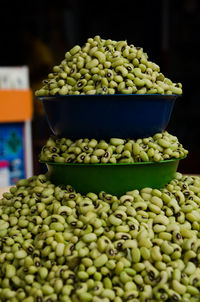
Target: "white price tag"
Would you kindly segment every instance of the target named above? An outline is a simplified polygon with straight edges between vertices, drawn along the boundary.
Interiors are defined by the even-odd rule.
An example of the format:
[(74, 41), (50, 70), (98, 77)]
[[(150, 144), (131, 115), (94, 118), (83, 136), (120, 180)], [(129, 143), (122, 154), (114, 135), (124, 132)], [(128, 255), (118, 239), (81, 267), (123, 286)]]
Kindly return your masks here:
[(29, 87), (29, 71), (27, 66), (23, 66), (21, 67), (0, 67), (0, 89), (17, 89), (15, 90), (28, 89)]

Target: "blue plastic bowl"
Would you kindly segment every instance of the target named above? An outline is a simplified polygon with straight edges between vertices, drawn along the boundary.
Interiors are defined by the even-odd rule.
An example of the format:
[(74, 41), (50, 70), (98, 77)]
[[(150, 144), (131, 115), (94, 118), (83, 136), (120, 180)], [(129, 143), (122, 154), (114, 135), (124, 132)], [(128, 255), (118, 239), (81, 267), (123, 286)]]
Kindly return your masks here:
[(134, 94), (127, 95), (119, 94), (117, 95), (76, 95), (56, 96), (40, 97), (39, 99), (42, 101), (48, 122), (53, 134), (62, 137), (66, 137), (74, 139), (81, 138), (85, 138), (108, 139), (112, 137), (125, 138), (139, 138), (153, 136), (155, 133), (164, 131), (168, 124), (175, 101), (179, 95), (132, 95)]

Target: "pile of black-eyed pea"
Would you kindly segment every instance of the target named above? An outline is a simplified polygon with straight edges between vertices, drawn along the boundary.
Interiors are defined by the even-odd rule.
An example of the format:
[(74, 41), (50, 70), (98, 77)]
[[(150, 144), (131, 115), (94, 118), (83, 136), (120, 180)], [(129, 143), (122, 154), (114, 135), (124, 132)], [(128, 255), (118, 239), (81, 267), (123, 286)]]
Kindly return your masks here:
[[(50, 181), (46, 175), (40, 175), (18, 181), (0, 200), (0, 301), (5, 302), (147, 302), (161, 301), (200, 302), (200, 178), (196, 176), (185, 176), (177, 172), (175, 178), (161, 189), (144, 188), (140, 190), (134, 189), (121, 196), (115, 196), (103, 191), (98, 194), (91, 192), (83, 195), (75, 191), (70, 184), (57, 186)], [(103, 40), (98, 36), (89, 39), (83, 47), (75, 46), (65, 54), (65, 58), (60, 65), (53, 67), (53, 71), (43, 82), (43, 87), (36, 92), (36, 96), (98, 94), (182, 94), (182, 85), (174, 83), (162, 74), (158, 65), (148, 60), (148, 56), (142, 49), (123, 41)], [(114, 164), (123, 163), (132, 164), (140, 162), (157, 162), (185, 157), (188, 153), (176, 137), (165, 131), (152, 136), (140, 139), (128, 139), (112, 138), (108, 141), (84, 138), (73, 141), (71, 139), (50, 137), (41, 151), (40, 160), (44, 162), (99, 164)]]
[(156, 64), (150, 61), (146, 52), (144, 52), (142, 47), (136, 47), (132, 44), (128, 45), (127, 41), (117, 41), (109, 39), (102, 39), (99, 35), (93, 38), (89, 38), (83, 46), (75, 45), (70, 51), (66, 52), (65, 57), (59, 65), (54, 66), (52, 72), (48, 74), (48, 78), (43, 81), (42, 88), (36, 91), (36, 96), (72, 95), (87, 94), (87, 95), (102, 94), (182, 94), (182, 83), (173, 83), (170, 79), (165, 77), (160, 71), (160, 67)]
[(84, 196), (74, 191), (71, 186), (56, 186), (47, 179), (45, 175), (39, 175), (20, 181), (6, 193), (0, 201), (0, 301), (15, 302), (42, 302), (60, 301), (67, 302), (89, 301), (96, 302), (121, 302), (128, 301), (134, 302), (141, 301), (145, 302), (160, 301), (200, 301), (200, 207), (200, 178), (196, 176), (184, 176), (177, 172), (175, 179), (161, 190), (148, 188), (128, 192), (119, 198), (101, 191), (98, 195), (90, 192)]
[(53, 137), (53, 136), (48, 139), (40, 154), (40, 160), (47, 162), (70, 163), (83, 163), (88, 164), (105, 163), (124, 163), (147, 162), (159, 162), (165, 160), (182, 158), (188, 154), (188, 152), (178, 140), (177, 137), (170, 134), (166, 131), (155, 134), (154, 136), (135, 140), (131, 139), (127, 139), (111, 138), (109, 141), (92, 139), (80, 139), (73, 141), (70, 139)]

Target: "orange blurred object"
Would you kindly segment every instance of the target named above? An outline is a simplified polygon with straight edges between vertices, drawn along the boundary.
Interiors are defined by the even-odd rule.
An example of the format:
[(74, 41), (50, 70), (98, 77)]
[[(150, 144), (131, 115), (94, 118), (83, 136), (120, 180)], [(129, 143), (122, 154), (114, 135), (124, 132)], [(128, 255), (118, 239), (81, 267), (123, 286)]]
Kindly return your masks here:
[(32, 119), (33, 111), (32, 90), (30, 89), (26, 89), (28, 90), (0, 90), (0, 123), (15, 122), (21, 122)]

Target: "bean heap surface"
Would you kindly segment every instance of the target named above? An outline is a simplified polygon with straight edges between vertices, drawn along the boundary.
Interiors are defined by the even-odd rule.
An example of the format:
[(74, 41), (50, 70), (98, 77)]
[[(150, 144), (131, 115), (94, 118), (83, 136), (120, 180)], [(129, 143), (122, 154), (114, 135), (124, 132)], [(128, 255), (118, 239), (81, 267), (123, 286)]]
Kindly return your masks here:
[(42, 149), (40, 156), (40, 160), (48, 162), (71, 163), (114, 163), (112, 164), (119, 163), (150, 162), (158, 162), (162, 160), (177, 159), (185, 156), (189, 153), (179, 142), (176, 136), (171, 135), (166, 130), (162, 133), (158, 133), (151, 137), (136, 140), (128, 139), (111, 138), (109, 142), (102, 140), (98, 141), (94, 139), (79, 139), (75, 141), (63, 138), (59, 139), (55, 137), (50, 137)]
[(200, 207), (200, 178), (196, 176), (183, 176), (178, 172), (175, 178), (161, 190), (148, 188), (128, 192), (119, 198), (103, 192), (98, 195), (91, 192), (84, 196), (75, 192), (71, 186), (56, 186), (46, 179), (46, 175), (39, 175), (20, 181), (6, 193), (0, 201), (0, 301), (13, 302), (51, 302), (55, 301), (66, 302), (126, 302), (133, 302), (174, 301), (191, 302), (200, 301)]
[(148, 60), (148, 55), (143, 50), (143, 48), (132, 45), (128, 45), (126, 41), (118, 41), (101, 39), (99, 35), (93, 38), (89, 38), (85, 44), (81, 47), (78, 45), (75, 46), (65, 54), (65, 59), (58, 65), (53, 67), (52, 72), (48, 74), (48, 78), (44, 80), (42, 88), (36, 91), (36, 96), (73, 95), (86, 94), (88, 95), (101, 94), (182, 94), (182, 87), (181, 83), (173, 83), (170, 79), (165, 77), (160, 71), (160, 67), (156, 64)]

